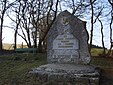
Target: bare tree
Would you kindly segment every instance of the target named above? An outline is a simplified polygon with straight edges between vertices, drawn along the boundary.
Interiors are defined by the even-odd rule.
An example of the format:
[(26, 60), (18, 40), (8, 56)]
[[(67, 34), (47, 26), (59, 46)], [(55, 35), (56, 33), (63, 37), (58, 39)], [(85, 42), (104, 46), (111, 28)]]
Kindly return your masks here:
[(110, 45), (111, 43), (110, 48), (107, 54), (107, 57), (110, 56), (112, 47), (112, 30), (113, 18), (113, 0), (108, 0), (108, 1), (111, 6), (111, 10), (110, 14), (111, 14), (110, 27)]
[(2, 33), (3, 27), (4, 17), (7, 10), (13, 5), (14, 5), (14, 2), (10, 3), (9, 2), (8, 0), (1, 0), (0, 3), (1, 6), (0, 11), (0, 22), (1, 20), (0, 25), (0, 50), (2, 50)]
[[(16, 5), (14, 6), (13, 7), (12, 12), (15, 13), (16, 17), (16, 20), (13, 19), (11, 15), (10, 17), (8, 14), (8, 16), (16, 25), (15, 29), (13, 30), (15, 30), (14, 37), (14, 41), (15, 45), (14, 43), (14, 49), (16, 49), (17, 39), (17, 35), (19, 35), (26, 43), (28, 47), (31, 47), (30, 30), (30, 19), (29, 21), (30, 16), (28, 15), (29, 13), (28, 8), (29, 6), (27, 1), (16, 1)], [(21, 30), (21, 34), (20, 32)]]
[(105, 6), (102, 6), (98, 8), (98, 10), (97, 15), (94, 15), (96, 18), (93, 23), (96, 23), (97, 19), (100, 23), (101, 29), (102, 42), (103, 51), (102, 56), (105, 56), (106, 52), (106, 49), (104, 43), (104, 36), (103, 29), (104, 29), (102, 20), (98, 17), (102, 16), (103, 11), (104, 7)]
[(92, 2), (92, 0), (90, 0), (91, 6), (91, 30), (90, 39), (89, 50), (91, 51), (92, 42), (93, 38), (93, 27), (94, 29), (93, 25), (93, 21), (94, 17), (93, 19), (94, 10)]
[[(30, 10), (31, 21), (33, 28), (31, 28), (36, 30), (33, 32), (33, 37), (34, 47), (37, 47), (37, 38), (39, 31), (39, 30), (43, 29), (38, 27), (40, 26), (40, 21), (43, 16), (43, 14), (42, 14), (45, 9), (44, 7), (46, 6), (44, 6), (46, 1), (42, 0), (39, 1), (35, 1), (30, 3), (30, 7), (29, 12)], [(42, 9), (43, 9), (43, 10), (42, 11)], [(47, 10), (47, 9), (46, 8), (46, 10)]]
[[(91, 51), (92, 40), (93, 42), (94, 29), (94, 25), (98, 19), (99, 23), (100, 22), (102, 28), (101, 31), (102, 36), (103, 38), (103, 35), (102, 30), (103, 30), (101, 18), (100, 20), (99, 16), (101, 16), (101, 13), (99, 12), (96, 13), (96, 7), (99, 5), (94, 3), (98, 0), (89, 0), (89, 2), (86, 0), (77, 0), (79, 1), (71, 0), (48, 0), (30, 0), (32, 1), (26, 0), (18, 0), (20, 1), (16, 1), (16, 4), (14, 8), (14, 11), (16, 15), (16, 20), (13, 21), (16, 23), (15, 30), (15, 35), (14, 33), (15, 39), (15, 48), (16, 50), (17, 34), (22, 37), (25, 41), (27, 43), (28, 47), (32, 47), (33, 46), (31, 44), (33, 39), (34, 47), (37, 47), (37, 42), (38, 44), (38, 51), (41, 52), (43, 45), (44, 44), (41, 44), (46, 42), (46, 36), (50, 28), (55, 20), (57, 15), (59, 11), (59, 9), (58, 7), (60, 3), (60, 8), (62, 11), (61, 3), (64, 2), (66, 3), (65, 6), (70, 8), (71, 10), (72, 8), (72, 14), (73, 14), (79, 17), (84, 17), (84, 14), (86, 14), (86, 11), (90, 11), (91, 14), (88, 16), (91, 17), (91, 22), (90, 39), (90, 49)], [(34, 28), (35, 30), (35, 32), (33, 34), (32, 31)], [(83, 3), (83, 2), (87, 2), (88, 3)], [(104, 46), (104, 43), (101, 44)], [(102, 42), (104, 42), (103, 39), (102, 40)], [(94, 15), (97, 14), (96, 16)], [(31, 26), (32, 24), (32, 28)], [(38, 41), (39, 39), (39, 43)]]
[(106, 49), (104, 43), (104, 36), (103, 29), (103, 25), (102, 21), (98, 18), (99, 23), (100, 21), (101, 27), (101, 31), (102, 41), (103, 53), (102, 53), (104, 57), (106, 54)]
[(16, 44), (17, 46), (17, 35), (19, 27), (20, 21), (21, 21), (20, 16), (19, 12), (20, 14), (21, 3), (19, 3), (19, 7), (17, 8), (15, 12), (16, 12), (16, 23), (15, 21), (16, 25), (14, 36), (14, 49), (18, 48), (17, 47)]
[[(56, 2), (52, 2), (55, 0), (53, 0), (50, 2), (51, 4), (49, 8), (49, 10), (47, 14), (47, 29), (44, 34), (41, 40), (40, 39), (40, 43), (45, 40), (48, 32), (55, 20), (58, 12), (58, 6), (59, 0), (56, 0)], [(51, 18), (50, 14), (51, 16), (51, 10), (52, 12), (52, 20), (50, 22), (50, 16)], [(55, 6), (52, 4), (55, 3), (56, 3)], [(55, 9), (53, 9), (53, 5), (55, 7)], [(39, 50), (40, 50), (40, 49), (39, 48)]]

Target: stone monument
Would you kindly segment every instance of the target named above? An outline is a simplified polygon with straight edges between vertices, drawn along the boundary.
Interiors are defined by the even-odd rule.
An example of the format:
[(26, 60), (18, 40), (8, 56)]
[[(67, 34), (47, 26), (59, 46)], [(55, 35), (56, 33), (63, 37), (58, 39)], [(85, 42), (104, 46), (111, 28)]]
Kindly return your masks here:
[(38, 74), (38, 75), (42, 77), (45, 76), (47, 81), (51, 81), (51, 80), (57, 83), (57, 85), (64, 85), (62, 84), (66, 83), (66, 85), (99, 85), (99, 73), (96, 69), (96, 67), (89, 65), (91, 59), (90, 54), (88, 48), (88, 33), (86, 29), (86, 22), (83, 21), (79, 19), (75, 16), (71, 14), (67, 11), (62, 11), (57, 17), (55, 21), (49, 31), (47, 37), (47, 54), (48, 64), (40, 66), (40, 67), (33, 69), (32, 73)]

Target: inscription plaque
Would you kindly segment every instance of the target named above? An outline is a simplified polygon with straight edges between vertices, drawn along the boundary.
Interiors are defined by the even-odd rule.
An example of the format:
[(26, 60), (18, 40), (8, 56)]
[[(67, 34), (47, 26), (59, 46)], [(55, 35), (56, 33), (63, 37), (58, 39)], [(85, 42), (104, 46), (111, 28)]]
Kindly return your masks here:
[(72, 34), (68, 33), (68, 35), (67, 33), (65, 37), (65, 34), (61, 35), (58, 35), (54, 41), (53, 42), (53, 49), (79, 49), (78, 41)]
[(78, 51), (79, 47), (79, 43), (78, 39), (75, 38), (72, 34), (68, 33), (63, 33), (65, 34), (61, 34), (56, 37), (53, 42), (53, 53), (52, 58), (58, 62), (61, 63), (59, 62), (66, 63), (68, 62), (69, 63), (77, 62), (75, 63), (79, 62), (77, 61), (79, 57), (79, 52)]

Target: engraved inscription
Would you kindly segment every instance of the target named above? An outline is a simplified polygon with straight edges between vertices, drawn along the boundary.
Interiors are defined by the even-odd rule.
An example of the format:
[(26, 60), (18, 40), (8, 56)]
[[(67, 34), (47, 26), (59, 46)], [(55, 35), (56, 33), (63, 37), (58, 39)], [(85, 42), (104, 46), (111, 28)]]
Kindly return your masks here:
[[(61, 46), (61, 47), (58, 47), (59, 49), (54, 49), (52, 56), (53, 60), (54, 60), (60, 63), (78, 63), (77, 60), (79, 59), (79, 53), (77, 49), (69, 49), (69, 48), (73, 48), (73, 45), (72, 46), (71, 45), (65, 45), (64, 47)], [(66, 49), (66, 48), (68, 48)], [(67, 47), (66, 46), (67, 46)], [(70, 46), (70, 47), (69, 47)], [(61, 48), (61, 49), (60, 48)], [(63, 49), (64, 48), (64, 49)]]
[(53, 49), (79, 49), (79, 47), (78, 42), (79, 44), (78, 39), (75, 38), (72, 34), (68, 33), (69, 34), (64, 35), (66, 34), (60, 35), (56, 36), (58, 37), (53, 41)]
[(57, 38), (59, 39), (55, 39), (58, 40), (63, 40), (63, 38)]
[(57, 46), (60, 48), (72, 48), (74, 46)]
[(61, 42), (65, 43), (66, 42), (70, 42), (67, 40), (62, 40)]
[(65, 43), (65, 45), (74, 45), (74, 43)]

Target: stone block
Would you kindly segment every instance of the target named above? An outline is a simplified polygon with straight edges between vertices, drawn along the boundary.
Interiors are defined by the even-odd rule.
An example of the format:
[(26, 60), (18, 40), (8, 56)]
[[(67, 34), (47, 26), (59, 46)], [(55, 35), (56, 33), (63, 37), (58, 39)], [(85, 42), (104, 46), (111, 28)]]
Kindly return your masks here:
[(30, 73), (38, 75), (39, 79), (43, 80), (43, 82), (47, 82), (43, 85), (99, 85), (99, 80), (100, 76), (99, 72), (96, 68), (96, 67), (89, 65), (89, 63), (91, 59), (88, 47), (88, 33), (86, 29), (86, 22), (79, 19), (78, 18), (67, 11), (62, 11), (57, 17), (55, 21), (49, 31), (47, 35), (47, 54), (48, 64), (40, 66), (40, 67), (33, 69)]

